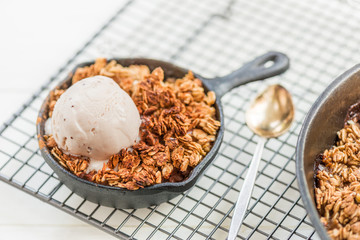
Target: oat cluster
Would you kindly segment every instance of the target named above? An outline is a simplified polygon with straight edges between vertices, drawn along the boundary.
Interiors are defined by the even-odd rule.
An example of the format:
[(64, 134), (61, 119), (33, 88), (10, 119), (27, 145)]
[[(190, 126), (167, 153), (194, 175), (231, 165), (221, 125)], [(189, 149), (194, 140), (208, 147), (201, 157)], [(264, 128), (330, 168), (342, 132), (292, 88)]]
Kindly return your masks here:
[(347, 125), (337, 133), (338, 139), (335, 146), (330, 149), (326, 150), (320, 155), (321, 161), (316, 175), (317, 181), (317, 186), (315, 189), (316, 205), (321, 217), (321, 221), (327, 229), (328, 233), (332, 239), (360, 239), (360, 131), (358, 123), (345, 124)]
[[(88, 172), (89, 159), (65, 154), (58, 148), (52, 136), (45, 136), (49, 148), (60, 164), (73, 173), (80, 177), (96, 183), (134, 190), (163, 182), (177, 182), (185, 180), (193, 168), (200, 163), (206, 153), (210, 151), (220, 125), (215, 116), (215, 93), (211, 91), (205, 93), (201, 81), (190, 72), (180, 79), (167, 78), (164, 82), (164, 71), (159, 67), (150, 72), (149, 68), (144, 65), (132, 65), (128, 67), (123, 67), (115, 61), (108, 61), (100, 57), (93, 65), (77, 69), (72, 79), (72, 84), (85, 78), (97, 75), (103, 75), (111, 78), (132, 97), (139, 111), (142, 121), (139, 134), (141, 140), (129, 149), (123, 149), (117, 154), (113, 155), (101, 170)], [(49, 117), (51, 117), (54, 106), (57, 100), (65, 90), (57, 89), (50, 94)]]

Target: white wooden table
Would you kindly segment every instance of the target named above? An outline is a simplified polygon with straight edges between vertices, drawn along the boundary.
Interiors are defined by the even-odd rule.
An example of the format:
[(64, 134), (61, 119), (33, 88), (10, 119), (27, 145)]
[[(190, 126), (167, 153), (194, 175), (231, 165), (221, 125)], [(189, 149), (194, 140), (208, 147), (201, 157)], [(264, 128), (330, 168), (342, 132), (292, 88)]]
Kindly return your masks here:
[[(45, 82), (111, 17), (122, 2), (114, 0), (100, 1), (78, 0), (48, 1), (44, 0), (26, 1), (17, 0), (13, 1), (0, 1), (0, 117), (1, 125)], [(35, 239), (39, 240), (46, 239), (114, 239), (111, 236), (39, 200), (0, 181), (0, 239)]]

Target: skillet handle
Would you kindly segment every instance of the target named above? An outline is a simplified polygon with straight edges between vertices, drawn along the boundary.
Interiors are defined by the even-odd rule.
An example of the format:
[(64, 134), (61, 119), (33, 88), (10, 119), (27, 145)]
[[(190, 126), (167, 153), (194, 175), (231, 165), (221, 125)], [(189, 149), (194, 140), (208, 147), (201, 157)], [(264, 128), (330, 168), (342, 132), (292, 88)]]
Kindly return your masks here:
[[(218, 77), (211, 79), (204, 79), (208, 84), (212, 90), (214, 90), (217, 96), (220, 97), (232, 89), (241, 85), (251, 82), (275, 76), (284, 72), (289, 68), (289, 58), (285, 54), (278, 52), (271, 51), (256, 58), (252, 61), (247, 63), (239, 69), (227, 75), (222, 77)], [(268, 68), (266, 65), (266, 63), (272, 63)]]

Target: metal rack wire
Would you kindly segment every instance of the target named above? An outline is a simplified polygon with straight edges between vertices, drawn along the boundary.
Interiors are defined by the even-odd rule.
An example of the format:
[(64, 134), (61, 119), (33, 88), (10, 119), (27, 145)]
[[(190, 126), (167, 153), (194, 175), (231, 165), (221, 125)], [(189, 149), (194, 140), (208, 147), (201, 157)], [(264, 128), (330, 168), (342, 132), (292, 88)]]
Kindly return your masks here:
[[(0, 129), (0, 180), (10, 184), (119, 238), (154, 239), (225, 239), (231, 221), (232, 211), (254, 150), (257, 138), (244, 124), (244, 111), (259, 90), (272, 83), (280, 83), (291, 91), (296, 108), (296, 120), (287, 134), (266, 143), (254, 191), (244, 223), (239, 232), (240, 239), (295, 239), (318, 238), (303, 207), (295, 176), (295, 162), (294, 155), (297, 137), (305, 114), (320, 93), (334, 77), (358, 62), (360, 33), (358, 24), (360, 17), (357, 11), (341, 1), (311, 0), (300, 1), (290, 0), (280, 2), (273, 0), (235, 1), (231, 0), (219, 1), (173, 1), (159, 0), (153, 1), (136, 0), (126, 2), (112, 19), (81, 49), (6, 123)], [(114, 209), (91, 203), (74, 194), (62, 184), (40, 156), (34, 125), (39, 108), (48, 91), (64, 78), (71, 68), (78, 63), (98, 57), (121, 57), (142, 56), (170, 61), (205, 76), (223, 75), (237, 68), (254, 57), (270, 50), (282, 51), (291, 58), (291, 69), (283, 75), (237, 88), (222, 98), (224, 109), (226, 129), (224, 140), (217, 158), (193, 188), (174, 199), (158, 206), (135, 210)]]

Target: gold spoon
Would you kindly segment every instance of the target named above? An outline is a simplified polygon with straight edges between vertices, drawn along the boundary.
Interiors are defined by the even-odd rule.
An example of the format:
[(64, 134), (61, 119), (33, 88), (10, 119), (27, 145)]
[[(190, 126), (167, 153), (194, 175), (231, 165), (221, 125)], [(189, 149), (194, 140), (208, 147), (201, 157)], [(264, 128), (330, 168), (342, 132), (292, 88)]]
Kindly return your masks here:
[(255, 181), (258, 168), (265, 142), (269, 138), (274, 138), (279, 136), (286, 132), (289, 129), (294, 118), (294, 107), (290, 93), (283, 87), (277, 84), (270, 86), (255, 99), (246, 113), (246, 122), (249, 128), (260, 137), (248, 172), (238, 198), (234, 211), (229, 231), (228, 240), (232, 240), (236, 238), (237, 234), (242, 223), (245, 215), (252, 192)]

